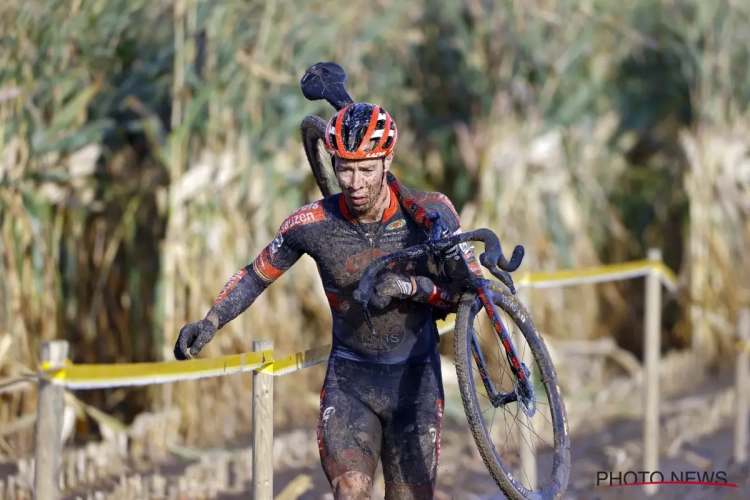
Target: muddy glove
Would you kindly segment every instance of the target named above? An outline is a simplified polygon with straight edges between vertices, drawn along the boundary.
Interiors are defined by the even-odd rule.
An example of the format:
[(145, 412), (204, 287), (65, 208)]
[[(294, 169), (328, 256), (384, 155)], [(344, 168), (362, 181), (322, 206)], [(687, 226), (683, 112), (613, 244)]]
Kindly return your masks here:
[(401, 299), (405, 299), (411, 296), (414, 292), (414, 283), (409, 277), (392, 271), (385, 271), (376, 278), (375, 283), (375, 292), (381, 297), (389, 297)]
[(178, 360), (186, 360), (197, 355), (200, 351), (214, 336), (217, 330), (216, 326), (208, 319), (203, 320), (185, 325), (180, 331), (179, 336), (174, 351), (175, 358)]
[(377, 309), (382, 309), (388, 306), (393, 298), (404, 299), (409, 298), (414, 292), (414, 282), (408, 277), (398, 273), (389, 270), (385, 270), (375, 278), (374, 289), (375, 293), (370, 298), (369, 304)]

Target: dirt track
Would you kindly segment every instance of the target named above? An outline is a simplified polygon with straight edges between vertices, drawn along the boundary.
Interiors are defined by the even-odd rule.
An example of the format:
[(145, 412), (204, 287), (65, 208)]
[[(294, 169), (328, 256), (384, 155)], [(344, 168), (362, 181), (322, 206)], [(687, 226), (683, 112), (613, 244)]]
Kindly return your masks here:
[[(597, 471), (638, 471), (642, 469), (642, 425), (640, 420), (623, 419), (611, 421), (586, 423), (585, 433), (573, 434), (571, 439), (572, 461), (571, 477), (565, 499), (583, 500), (608, 499), (625, 500), (646, 498), (641, 487), (604, 488), (596, 486)], [(674, 485), (662, 485), (654, 498), (687, 500), (720, 499), (750, 499), (750, 462), (740, 466), (732, 463), (733, 439), (732, 421), (724, 419), (723, 426), (692, 443), (683, 445), (675, 456), (669, 457), (663, 454), (658, 469), (669, 479), (672, 472), (678, 473), (690, 471), (725, 472), (728, 482), (738, 484), (739, 488)], [(490, 477), (478, 454), (462, 412), (460, 399), (451, 398), (446, 386), (445, 422), (442, 441), (437, 500), (487, 500), (504, 498)], [(278, 439), (274, 446), (274, 458), (296, 456), (289, 467), (277, 467), (274, 482), (274, 495), (278, 494), (300, 475), (308, 475), (311, 485), (303, 494), (283, 499), (319, 500), (332, 499), (329, 486), (317, 460), (314, 421), (308, 427), (299, 431), (292, 440)], [(188, 481), (204, 481), (216, 470), (193, 464), (191, 470), (189, 462), (176, 460), (155, 469), (141, 471), (146, 476), (154, 473), (173, 479), (180, 477)], [(699, 386), (664, 400), (673, 402), (697, 396), (699, 400), (726, 390), (732, 382), (731, 374), (705, 381)], [(250, 483), (239, 479), (240, 492), (199, 498), (219, 498), (224, 500), (250, 498)], [(377, 476), (373, 498), (383, 498), (382, 476)], [(89, 490), (79, 489), (75, 495), (68, 495), (66, 499), (87, 498)], [(105, 491), (114, 489), (116, 480), (97, 485)], [(234, 466), (249, 469), (249, 462), (244, 458)], [(237, 439), (238, 449), (247, 444), (246, 440)], [(210, 463), (215, 460), (210, 453), (204, 457)], [(119, 495), (110, 498), (145, 498)], [(283, 436), (281, 430), (277, 428), (277, 436)], [(178, 498), (193, 498), (183, 495)]]
[[(646, 497), (642, 487), (605, 487), (596, 485), (598, 471), (638, 471), (642, 470), (642, 424), (640, 420), (622, 419), (588, 426), (585, 434), (574, 434), (571, 441), (572, 459), (571, 477), (565, 499), (590, 500), (632, 500), (649, 498), (691, 500), (728, 499), (750, 499), (750, 461), (741, 466), (733, 463), (733, 421), (726, 421), (720, 429), (692, 443), (683, 445), (673, 457), (661, 456), (658, 470), (670, 481), (672, 472), (678, 475), (691, 471), (726, 472), (727, 483), (736, 483), (738, 488), (690, 485), (661, 485), (655, 497)], [(459, 416), (446, 424), (444, 433), (437, 493), (435, 498), (439, 500), (488, 500), (505, 498), (494, 483), (477, 453), (466, 422)], [(284, 471), (275, 475), (274, 486), (276, 495), (299, 474), (308, 474), (312, 480), (312, 488), (301, 496), (300, 500), (332, 499), (326, 479), (318, 463), (314, 463), (310, 467)], [(714, 395), (730, 386), (733, 381), (730, 372), (702, 382), (700, 386), (666, 399), (668, 401), (678, 401), (689, 397)], [(373, 498), (383, 498), (382, 477), (379, 476)], [(446, 414), (450, 414), (448, 406), (451, 402), (449, 398), (446, 403)]]
[[(597, 471), (630, 470), (638, 471), (642, 469), (641, 443), (641, 422), (632, 418), (587, 426), (587, 433), (572, 435), (572, 471), (565, 499), (578, 500), (634, 500), (647, 498), (641, 487), (604, 488), (596, 486)], [(674, 457), (661, 456), (659, 470), (670, 480), (669, 474), (691, 471), (726, 472), (728, 483), (738, 483), (739, 488), (675, 485), (662, 485), (657, 495), (650, 498), (689, 500), (729, 499), (750, 499), (750, 462), (741, 467), (732, 463), (733, 440), (731, 422), (727, 421), (724, 427), (691, 444), (684, 445)], [(446, 404), (446, 423), (444, 429), (438, 490), (435, 496), (436, 500), (488, 500), (505, 498), (490, 477), (477, 453), (476, 448), (458, 408), (449, 409), (450, 398)], [(274, 496), (278, 494), (300, 475), (309, 475), (312, 487), (299, 496), (286, 497), (304, 500), (333, 500), (326, 479), (314, 455), (308, 454), (310, 464), (276, 472), (274, 480)], [(691, 391), (668, 399), (673, 401), (700, 394), (709, 395), (725, 389), (732, 377), (722, 377), (705, 382)], [(314, 427), (310, 426), (298, 446), (315, 449)], [(241, 493), (222, 494), (217, 497), (224, 500), (249, 498), (249, 483), (245, 483), (245, 491)], [(373, 498), (383, 499), (382, 476), (378, 476)], [(184, 467), (173, 463), (170, 474), (182, 474)]]
[[(731, 464), (732, 442), (732, 429), (725, 428), (692, 445), (686, 446), (678, 457), (670, 459), (662, 457), (659, 469), (665, 473), (702, 470), (717, 471), (726, 471), (728, 482), (739, 484), (739, 488), (674, 485), (663, 485), (655, 498), (664, 499), (699, 500), (719, 499), (736, 500), (750, 498), (750, 463), (740, 466)], [(572, 441), (572, 469), (570, 483), (564, 499), (575, 500), (633, 500), (647, 498), (640, 487), (596, 488), (596, 471), (610, 470), (613, 462), (605, 450), (618, 445), (625, 449), (640, 445), (641, 433), (640, 421), (621, 421), (610, 424), (604, 431), (575, 437)], [(442, 460), (436, 500), (492, 500), (506, 498), (499, 491), (479, 459), (466, 453), (459, 460)], [(275, 494), (279, 493), (290, 481), (300, 474), (308, 474), (313, 481), (313, 488), (298, 498), (302, 500), (323, 500), (330, 490), (322, 471), (316, 463), (313, 467), (280, 473), (275, 476)], [(640, 471), (640, 455), (636, 455), (635, 463), (626, 469)], [(222, 498), (245, 498), (242, 496), (227, 496)], [(445, 448), (457, 446), (455, 442)], [(372, 498), (383, 498), (381, 494)]]

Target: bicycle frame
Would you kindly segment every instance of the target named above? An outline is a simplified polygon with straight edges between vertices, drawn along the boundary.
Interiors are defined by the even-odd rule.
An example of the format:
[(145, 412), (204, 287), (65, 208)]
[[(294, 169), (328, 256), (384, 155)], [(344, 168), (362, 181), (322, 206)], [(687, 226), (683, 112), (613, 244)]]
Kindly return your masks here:
[(509, 262), (504, 256), (498, 237), (491, 230), (483, 228), (446, 237), (441, 236), (447, 233), (438, 213), (429, 213), (412, 198), (404, 196), (399, 182), (389, 173), (389, 184), (394, 190), (402, 206), (429, 234), (426, 242), (380, 258), (372, 262), (365, 270), (353, 295), (354, 299), (361, 305), (365, 319), (373, 334), (376, 335), (368, 308), (369, 303), (381, 308), (382, 301), (374, 292), (374, 279), (385, 267), (394, 262), (411, 261), (425, 257), (438, 259), (451, 268), (445, 275), (462, 293), (471, 292), (475, 293), (490, 319), (493, 328), (501, 341), (517, 383), (514, 391), (506, 394), (498, 392), (488, 375), (486, 363), (473, 328), (471, 332), (471, 349), (487, 394), (494, 407), (499, 407), (514, 401), (523, 402), (524, 412), (528, 406), (528, 400), (534, 398), (527, 367), (521, 363), (507, 329), (500, 319), (495, 304), (490, 298), (487, 282), (482, 275), (471, 270), (463, 250), (453, 260), (445, 259), (445, 254), (457, 245), (480, 240), (485, 246), (485, 251), (480, 256), (480, 263), (515, 294), (515, 290), (509, 273), (518, 268), (523, 256), (523, 247), (517, 245)]

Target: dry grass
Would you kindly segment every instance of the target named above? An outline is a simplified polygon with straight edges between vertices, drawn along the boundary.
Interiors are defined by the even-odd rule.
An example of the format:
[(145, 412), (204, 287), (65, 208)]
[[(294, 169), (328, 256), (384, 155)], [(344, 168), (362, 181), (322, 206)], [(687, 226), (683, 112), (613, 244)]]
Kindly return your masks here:
[[(85, 0), (71, 3), (5, 2), (1, 20), (0, 127), (0, 334), (0, 373), (10, 378), (33, 366), (42, 339), (69, 338), (75, 362), (128, 362), (169, 358), (179, 327), (203, 316), (226, 279), (256, 256), (289, 212), (318, 196), (297, 137), (303, 115), (332, 113), (326, 104), (305, 102), (297, 85), (304, 68), (320, 60), (335, 60), (348, 69), (352, 96), (382, 103), (398, 119), (401, 136), (396, 167), (405, 184), (447, 192), (458, 204), (465, 227), (492, 227), (507, 247), (524, 243), (529, 253), (524, 269), (547, 270), (642, 258), (648, 246), (664, 247), (668, 265), (681, 271), (685, 286), (664, 320), (674, 342), (695, 323), (707, 349), (724, 349), (736, 306), (750, 300), (743, 285), (750, 277), (743, 256), (750, 232), (747, 95), (748, 43), (744, 32), (750, 8), (742, 2), (646, 2), (637, 10), (621, 2), (557, 0), (529, 2), (404, 2), (355, 0), (347, 10), (328, 2), (271, 0), (244, 2)], [(223, 330), (203, 352), (207, 357), (250, 350), (254, 339), (273, 339), (280, 355), (328, 342), (330, 317), (313, 262), (305, 256), (244, 314)], [(250, 375), (135, 390), (91, 391), (81, 397), (126, 421), (147, 408), (180, 407), (186, 441), (196, 444), (216, 443), (250, 428)], [(616, 335), (624, 343), (641, 335), (641, 282), (535, 292), (532, 307), (539, 328), (563, 339)], [(277, 380), (277, 409), (283, 401), (314, 401), (325, 367)], [(11, 420), (35, 410), (33, 393), (2, 394), (2, 419)], [(309, 416), (295, 407), (279, 413), (278, 425)], [(689, 82), (691, 117), (685, 118), (685, 103), (676, 74)], [(19, 451), (29, 445), (28, 436), (11, 442)], [(684, 64), (675, 70), (673, 54)]]

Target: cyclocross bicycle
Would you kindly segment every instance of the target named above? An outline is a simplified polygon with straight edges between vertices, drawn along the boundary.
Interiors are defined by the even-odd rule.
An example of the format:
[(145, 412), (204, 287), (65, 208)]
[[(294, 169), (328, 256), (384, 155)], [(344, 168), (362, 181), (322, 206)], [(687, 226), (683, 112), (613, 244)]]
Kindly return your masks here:
[[(567, 487), (570, 465), (570, 448), (566, 412), (556, 373), (545, 344), (526, 309), (518, 299), (510, 273), (519, 267), (525, 251), (517, 245), (509, 261), (505, 258), (497, 235), (488, 229), (479, 229), (450, 236), (438, 213), (428, 213), (390, 171), (387, 178), (402, 207), (427, 234), (427, 242), (380, 258), (371, 263), (364, 272), (353, 298), (362, 306), (365, 319), (375, 335), (368, 306), (381, 307), (384, 303), (374, 292), (374, 278), (388, 265), (395, 262), (428, 259), (444, 281), (462, 297), (457, 305), (454, 335), (455, 363), (462, 403), (472, 435), (485, 464), (494, 481), (508, 498), (542, 500), (561, 499)], [(507, 439), (515, 429), (511, 426), (498, 432), (492, 431), (496, 410), (511, 416), (521, 411), (527, 418), (525, 423), (527, 436), (538, 427), (549, 429), (553, 436), (551, 442), (528, 443), (516, 438), (515, 450), (526, 444), (536, 452), (546, 447), (536, 458), (538, 466), (532, 475), (537, 480), (524, 482), (523, 475), (530, 476), (522, 467), (520, 478), (510, 472), (520, 464), (507, 449)], [(305, 73), (301, 81), (302, 92), (308, 100), (325, 100), (338, 111), (353, 102), (345, 87), (347, 74), (338, 64), (327, 62), (314, 64)], [(309, 115), (301, 123), (302, 143), (317, 184), (324, 197), (339, 193), (330, 157), (323, 147), (326, 122), (318, 116)], [(528, 345), (537, 367), (534, 372), (523, 363), (506, 323), (497, 308), (508, 316)], [(480, 262), (498, 281), (485, 279), (480, 269), (472, 270), (466, 258), (467, 244), (476, 241), (483, 242), (485, 250), (480, 256)], [(492, 377), (502, 370), (503, 361), (508, 363), (509, 379), (495, 382)], [(445, 255), (457, 245), (461, 249), (458, 260)], [(550, 417), (533, 419), (541, 407), (548, 409)], [(505, 434), (506, 446), (498, 449), (493, 442)], [(484, 321), (490, 333), (484, 336), (480, 315), (486, 313)], [(542, 460), (550, 463), (549, 470), (543, 470)], [(535, 392), (539, 385), (543, 387), (544, 393)], [(497, 363), (487, 364), (492, 356)]]

